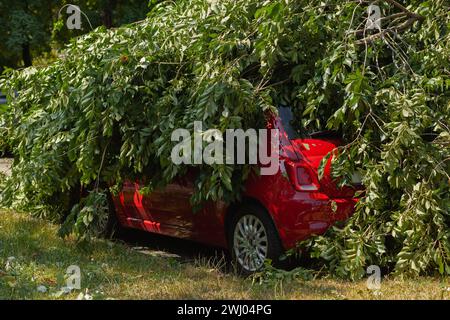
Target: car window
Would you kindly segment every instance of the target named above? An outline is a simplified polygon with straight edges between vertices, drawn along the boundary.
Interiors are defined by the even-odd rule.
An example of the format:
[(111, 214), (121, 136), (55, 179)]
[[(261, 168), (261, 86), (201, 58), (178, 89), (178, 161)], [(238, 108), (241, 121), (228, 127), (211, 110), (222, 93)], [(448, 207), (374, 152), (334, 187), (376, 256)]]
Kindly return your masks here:
[(295, 122), (294, 116), (290, 107), (282, 105), (277, 108), (279, 109), (278, 110), (279, 116), (282, 122), (284, 128), (290, 140), (301, 138), (301, 136), (297, 130), (295, 128)]
[(278, 107), (278, 113), (284, 128), (290, 140), (306, 138), (327, 139), (340, 139), (342, 135), (338, 132), (329, 130), (321, 131), (313, 131), (302, 126), (300, 119), (293, 114), (291, 106), (282, 105)]
[(7, 100), (5, 96), (0, 96), (0, 105), (4, 105), (7, 104)]

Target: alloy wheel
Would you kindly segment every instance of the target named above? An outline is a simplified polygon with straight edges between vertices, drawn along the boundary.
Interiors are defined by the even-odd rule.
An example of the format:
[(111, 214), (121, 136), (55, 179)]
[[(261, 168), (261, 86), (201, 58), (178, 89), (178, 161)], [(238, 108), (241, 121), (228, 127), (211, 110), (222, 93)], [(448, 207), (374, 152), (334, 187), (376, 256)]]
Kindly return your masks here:
[(263, 265), (268, 253), (268, 245), (267, 233), (263, 223), (259, 218), (253, 215), (244, 215), (237, 222), (234, 230), (233, 247), (237, 262), (247, 271), (252, 272), (259, 270)]

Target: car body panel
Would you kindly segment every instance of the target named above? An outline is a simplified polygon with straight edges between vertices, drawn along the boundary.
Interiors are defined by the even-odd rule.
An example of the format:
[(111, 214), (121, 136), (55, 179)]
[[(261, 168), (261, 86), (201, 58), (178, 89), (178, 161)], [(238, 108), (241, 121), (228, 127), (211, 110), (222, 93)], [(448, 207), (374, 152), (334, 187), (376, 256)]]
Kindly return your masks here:
[[(335, 152), (337, 144), (336, 140), (310, 139), (289, 140), (279, 117), (268, 117), (268, 129), (276, 128), (280, 130), (280, 170), (274, 175), (259, 176), (254, 174), (247, 179), (243, 199), (257, 203), (266, 209), (272, 219), (284, 248), (288, 249), (294, 247), (298, 242), (314, 235), (322, 234), (337, 221), (344, 220), (351, 215), (358, 200), (354, 197), (355, 187), (338, 188), (330, 173), (330, 159), (326, 166), (323, 179), (319, 181), (320, 189), (313, 191), (300, 191), (294, 187), (287, 174), (287, 165), (294, 163), (301, 163), (310, 167), (315, 176), (321, 161), (329, 152)], [(194, 182), (198, 173), (191, 168), (185, 176), (177, 179), (162, 189), (156, 190), (147, 195), (141, 194), (139, 189), (143, 182), (125, 182), (122, 190), (113, 200), (120, 225), (179, 238), (189, 239), (215, 246), (227, 248), (226, 221), (230, 207), (222, 201), (207, 202), (195, 213), (189, 201), (194, 191)]]
[(223, 227), (227, 207), (224, 202), (206, 202), (200, 210), (194, 211), (190, 203), (190, 196), (193, 191), (193, 186), (185, 186), (181, 185), (177, 182), (168, 185), (162, 189), (145, 196), (139, 192), (140, 185), (138, 182), (134, 183), (128, 181), (124, 183), (123, 189), (118, 196), (113, 196), (113, 200), (119, 221), (123, 226), (180, 238), (189, 239), (210, 244), (214, 246), (226, 247), (226, 240), (225, 231)]

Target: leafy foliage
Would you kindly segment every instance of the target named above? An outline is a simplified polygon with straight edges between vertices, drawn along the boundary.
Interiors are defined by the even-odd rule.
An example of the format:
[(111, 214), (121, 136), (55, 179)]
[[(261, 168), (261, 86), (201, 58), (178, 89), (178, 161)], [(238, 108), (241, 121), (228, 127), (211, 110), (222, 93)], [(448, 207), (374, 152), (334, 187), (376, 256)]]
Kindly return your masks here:
[[(47, 215), (56, 212), (62, 218), (77, 203), (90, 203), (88, 192), (110, 184), (116, 191), (124, 177), (149, 176), (148, 187), (150, 191), (169, 182), (186, 171), (187, 166), (176, 166), (170, 160), (172, 131), (176, 128), (192, 129), (194, 120), (202, 120), (204, 129), (248, 128), (262, 126), (264, 111), (282, 103), (294, 106), (299, 128), (339, 130), (348, 142), (333, 159), (333, 170), (342, 183), (349, 182), (351, 172), (361, 171), (366, 188), (355, 214), (343, 228), (336, 227), (324, 237), (317, 237), (308, 243), (314, 257), (326, 261), (330, 270), (340, 276), (361, 277), (367, 265), (376, 264), (399, 273), (450, 272), (450, 247), (449, 234), (450, 86), (449, 1), (410, 1), (407, 9), (394, 1), (380, 1), (388, 33), (364, 29), (367, 8), (364, 2), (353, 1), (253, 0), (186, 0), (175, 2), (164, 2), (154, 7), (146, 20), (140, 23), (112, 30), (101, 28), (80, 38), (68, 46), (63, 59), (48, 67), (15, 72), (3, 80), (3, 85), (13, 97), (12, 87), (20, 92), (11, 104), (10, 112), (3, 118), (10, 142), (16, 149), (17, 156), (12, 175), (3, 191), (4, 203)], [(202, 165), (193, 202), (221, 199), (232, 201), (238, 198), (244, 181), (250, 170), (250, 166)], [(83, 210), (75, 209), (72, 216), (76, 225), (81, 220), (73, 218)]]

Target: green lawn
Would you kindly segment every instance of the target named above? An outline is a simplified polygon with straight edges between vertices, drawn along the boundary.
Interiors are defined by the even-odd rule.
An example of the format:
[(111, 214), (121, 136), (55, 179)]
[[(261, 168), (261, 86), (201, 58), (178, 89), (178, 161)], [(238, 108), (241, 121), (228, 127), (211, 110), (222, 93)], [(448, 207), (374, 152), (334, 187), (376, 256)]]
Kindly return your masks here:
[[(375, 293), (367, 289), (365, 281), (349, 282), (330, 279), (318, 279), (307, 281), (298, 279), (271, 282), (266, 284), (253, 283), (251, 279), (244, 279), (235, 275), (231, 272), (225, 272), (219, 266), (222, 262), (209, 255), (196, 255), (191, 252), (191, 258), (176, 258), (169, 252), (165, 253), (148, 251), (144, 253), (132, 248), (131, 244), (121, 241), (115, 242), (100, 240), (93, 242), (88, 252), (75, 246), (73, 239), (63, 240), (56, 236), (57, 227), (44, 221), (31, 218), (27, 215), (6, 211), (0, 211), (0, 299), (75, 299), (82, 293), (88, 292), (94, 299), (331, 299), (450, 299), (450, 281), (436, 278), (422, 278), (405, 280), (395, 279), (383, 279), (380, 292)], [(61, 289), (66, 283), (64, 276), (69, 265), (78, 265), (81, 270), (81, 289), (65, 294)], [(38, 286), (45, 286), (46, 292), (37, 291)]]

